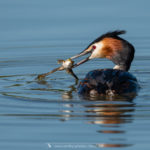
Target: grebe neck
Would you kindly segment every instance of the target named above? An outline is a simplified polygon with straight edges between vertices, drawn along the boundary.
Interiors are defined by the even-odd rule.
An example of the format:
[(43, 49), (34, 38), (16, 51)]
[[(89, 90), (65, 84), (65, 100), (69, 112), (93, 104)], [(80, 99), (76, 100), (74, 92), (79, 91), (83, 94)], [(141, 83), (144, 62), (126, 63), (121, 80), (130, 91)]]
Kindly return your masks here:
[(123, 65), (115, 65), (113, 69), (123, 70), (124, 71), (128, 71), (129, 69), (127, 66)]

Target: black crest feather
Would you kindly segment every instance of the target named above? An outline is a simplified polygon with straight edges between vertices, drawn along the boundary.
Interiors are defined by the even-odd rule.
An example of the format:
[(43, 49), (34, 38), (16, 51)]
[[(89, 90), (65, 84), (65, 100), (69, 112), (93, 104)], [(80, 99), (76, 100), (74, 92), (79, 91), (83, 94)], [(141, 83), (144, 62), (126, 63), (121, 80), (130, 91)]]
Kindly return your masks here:
[(119, 39), (121, 38), (117, 36), (123, 34), (124, 34), (127, 32), (124, 30), (114, 30), (116, 31), (108, 32), (102, 35), (96, 39), (91, 43), (90, 43), (88, 47), (93, 44), (100, 41), (105, 38), (108, 37), (110, 37)]

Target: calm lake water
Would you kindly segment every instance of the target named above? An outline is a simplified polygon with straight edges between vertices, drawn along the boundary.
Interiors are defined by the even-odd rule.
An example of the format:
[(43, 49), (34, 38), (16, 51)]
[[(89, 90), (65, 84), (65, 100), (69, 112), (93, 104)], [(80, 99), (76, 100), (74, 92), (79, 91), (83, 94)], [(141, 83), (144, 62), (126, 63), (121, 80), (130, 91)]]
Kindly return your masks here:
[[(131, 0), (122, 1), (118, 0), (114, 1), (105, 0), (82, 0), (78, 1), (68, 0), (0, 0), (0, 95), (0, 149), (10, 150), (19, 150), (34, 149), (38, 150), (57, 149), (99, 149), (106, 147), (105, 149), (116, 149), (141, 150), (150, 150), (150, 68), (150, 0), (140, 1)], [(123, 29), (127, 30), (127, 34), (121, 36), (133, 44), (136, 50), (136, 54), (130, 72), (136, 76), (140, 84), (141, 89), (137, 96), (131, 100), (127, 100), (123, 98), (114, 98), (110, 100), (103, 98), (99, 100), (93, 100), (81, 99), (78, 95), (76, 91), (77, 86), (73, 78), (64, 72), (56, 72), (43, 81), (36, 81), (37, 74), (45, 73), (58, 66), (56, 62), (59, 59), (65, 59), (78, 53), (84, 49), (90, 42), (105, 32), (117, 29)], [(88, 71), (99, 68), (110, 68), (114, 65), (106, 59), (97, 59), (88, 62), (73, 70), (81, 80)]]

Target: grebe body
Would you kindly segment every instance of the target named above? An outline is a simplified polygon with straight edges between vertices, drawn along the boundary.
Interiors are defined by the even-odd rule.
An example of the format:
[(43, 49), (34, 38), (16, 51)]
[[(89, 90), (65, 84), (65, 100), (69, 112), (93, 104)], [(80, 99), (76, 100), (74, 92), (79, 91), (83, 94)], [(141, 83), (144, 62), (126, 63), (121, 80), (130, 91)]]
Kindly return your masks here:
[(115, 95), (126, 95), (130, 94), (134, 95), (138, 92), (139, 88), (139, 86), (136, 78), (130, 73), (126, 71), (114, 69), (98, 69), (96, 70), (90, 71), (86, 76), (80, 83), (78, 89), (78, 93), (81, 95), (96, 96), (101, 95), (99, 96), (108, 95), (112, 96)]
[(134, 54), (135, 50), (132, 44), (120, 37), (118, 36), (123, 33), (124, 35), (125, 31), (120, 31), (116, 30), (118, 31), (110, 32), (104, 34), (95, 40), (83, 51), (77, 55), (70, 58), (73, 59), (87, 54), (91, 54), (89, 56), (78, 63), (75, 65), (78, 66), (89, 60), (96, 58), (106, 58), (112, 61), (115, 65), (113, 69), (101, 69), (90, 71), (86, 76), (80, 83), (78, 89), (78, 93), (81, 95), (112, 95), (136, 94), (139, 88), (139, 85), (136, 78), (130, 73), (127, 71), (130, 69), (131, 63), (134, 57)]

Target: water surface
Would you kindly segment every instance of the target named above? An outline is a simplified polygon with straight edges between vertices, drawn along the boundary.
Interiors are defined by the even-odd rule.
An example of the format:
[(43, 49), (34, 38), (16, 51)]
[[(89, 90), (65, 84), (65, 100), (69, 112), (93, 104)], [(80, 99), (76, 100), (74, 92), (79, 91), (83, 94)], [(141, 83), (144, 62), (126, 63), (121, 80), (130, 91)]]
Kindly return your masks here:
[[(150, 66), (150, 51), (149, 53), (150, 45), (150, 15), (149, 8), (150, 2), (147, 0), (143, 1), (121, 1), (117, 0), (112, 2), (107, 0), (96, 0), (92, 1), (88, 0), (75, 1), (69, 0), (56, 1), (29, 0), (31, 1), (19, 0), (0, 0), (0, 35), (0, 71), (1, 69), (0, 78), (0, 129), (1, 133), (0, 140), (0, 148), (6, 150), (13, 149), (17, 150), (22, 149), (67, 149), (99, 149), (106, 146), (108, 150), (117, 148), (134, 150), (149, 149), (150, 137), (150, 96), (149, 92), (150, 88)], [(130, 72), (136, 76), (142, 89), (134, 99), (116, 98), (111, 99), (107, 97), (97, 100), (81, 99), (78, 95), (76, 91), (77, 86), (73, 78), (64, 72), (57, 72), (47, 78), (43, 81), (38, 81), (35, 79), (38, 74), (47, 72), (58, 66), (56, 62), (59, 59), (65, 59), (83, 50), (90, 42), (103, 33), (117, 29), (123, 29), (127, 30), (127, 34), (121, 36), (133, 44), (136, 50), (136, 54)], [(81, 80), (88, 71), (99, 68), (109, 68), (114, 67), (112, 63), (104, 59), (97, 59), (88, 62), (73, 70)]]

